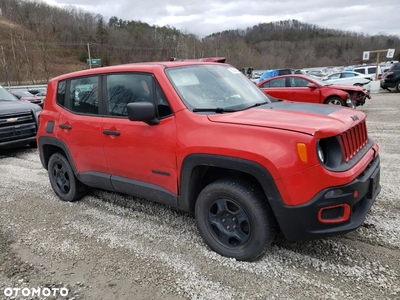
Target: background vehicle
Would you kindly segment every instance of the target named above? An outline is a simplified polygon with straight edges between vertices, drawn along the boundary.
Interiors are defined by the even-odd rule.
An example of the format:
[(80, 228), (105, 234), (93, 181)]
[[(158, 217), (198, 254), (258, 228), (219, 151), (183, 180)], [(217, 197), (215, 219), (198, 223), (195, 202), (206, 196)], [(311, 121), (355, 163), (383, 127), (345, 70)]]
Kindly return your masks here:
[(363, 86), (365, 89), (370, 90), (370, 83), (373, 79), (371, 76), (362, 74), (357, 72), (348, 71), (344, 71), (342, 72), (334, 73), (327, 76), (322, 79), (324, 82), (335, 85), (348, 85)]
[(42, 107), (43, 107), (43, 99), (40, 97), (38, 97), (27, 91), (15, 90), (10, 90), (9, 92), (15, 96), (17, 98), (22, 101), (27, 101), (31, 103), (36, 104)]
[(393, 88), (398, 92), (400, 92), (400, 63), (395, 63), (397, 64), (392, 65), (390, 69), (386, 72), (381, 82), (381, 87), (385, 89)]
[(371, 97), (367, 91), (361, 87), (355, 86), (333, 85), (305, 75), (294, 74), (276, 77), (265, 80), (257, 84), (265, 94), (269, 95), (275, 98), (292, 101), (326, 104), (332, 104), (353, 107), (364, 104), (366, 99)]
[(59, 76), (49, 81), (47, 95), (40, 121), (38, 140), (40, 157), (43, 167), (47, 169), (51, 186), (62, 201), (75, 201), (85, 196), (88, 186), (127, 194), (163, 203), (193, 213), (201, 236), (209, 247), (222, 255), (242, 260), (255, 260), (273, 241), (278, 227), (288, 239), (309, 239), (349, 232), (361, 225), (380, 191), (378, 146), (367, 136), (365, 112), (334, 106), (281, 102), (273, 102), (237, 69), (224, 63), (179, 62), (142, 63), (91, 69)]
[(377, 72), (376, 66), (357, 66), (359, 67), (354, 67), (353, 71), (356, 72), (366, 75), (367, 75), (373, 78), (373, 80), (378, 80), (382, 79), (382, 70), (380, 66), (378, 66), (378, 78), (376, 78), (376, 74)]
[(26, 102), (20, 101), (14, 96), (0, 86), (0, 148), (6, 147), (27, 145), (36, 146), (36, 136), (38, 124), (38, 118), (42, 109), (37, 105)]

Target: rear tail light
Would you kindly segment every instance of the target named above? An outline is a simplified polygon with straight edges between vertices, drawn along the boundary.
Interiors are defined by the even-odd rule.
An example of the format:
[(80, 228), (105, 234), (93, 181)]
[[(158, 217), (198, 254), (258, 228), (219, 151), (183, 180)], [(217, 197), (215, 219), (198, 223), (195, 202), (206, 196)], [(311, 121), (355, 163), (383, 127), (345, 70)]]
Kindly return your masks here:
[(392, 74), (393, 76), (393, 72), (387, 72), (385, 76), (386, 78), (391, 76)]
[(382, 79), (382, 74), (379, 74), (378, 77), (379, 80)]

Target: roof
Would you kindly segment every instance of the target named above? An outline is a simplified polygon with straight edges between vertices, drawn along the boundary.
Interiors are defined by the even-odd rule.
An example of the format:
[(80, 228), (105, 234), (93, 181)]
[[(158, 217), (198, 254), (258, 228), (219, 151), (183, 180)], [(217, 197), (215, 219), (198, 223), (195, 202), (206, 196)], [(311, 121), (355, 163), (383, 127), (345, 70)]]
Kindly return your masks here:
[(126, 64), (95, 68), (82, 70), (69, 73), (63, 74), (52, 79), (53, 80), (60, 80), (72, 77), (76, 77), (92, 75), (99, 74), (121, 72), (138, 71), (145, 72), (154, 73), (154, 70), (159, 69), (187, 66), (196, 65), (215, 65), (215, 62), (207, 62), (195, 60), (181, 60), (177, 61), (172, 61), (150, 62), (145, 62)]

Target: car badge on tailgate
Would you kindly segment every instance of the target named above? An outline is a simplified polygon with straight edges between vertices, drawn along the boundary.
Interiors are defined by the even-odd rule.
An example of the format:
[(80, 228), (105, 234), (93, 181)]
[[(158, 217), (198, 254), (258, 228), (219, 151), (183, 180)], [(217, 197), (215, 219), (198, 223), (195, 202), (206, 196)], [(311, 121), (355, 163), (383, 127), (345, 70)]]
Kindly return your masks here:
[(19, 119), (17, 118), (10, 118), (6, 120), (6, 123), (12, 123), (17, 121)]
[(356, 115), (352, 116), (351, 117), (353, 121), (359, 120), (358, 116)]

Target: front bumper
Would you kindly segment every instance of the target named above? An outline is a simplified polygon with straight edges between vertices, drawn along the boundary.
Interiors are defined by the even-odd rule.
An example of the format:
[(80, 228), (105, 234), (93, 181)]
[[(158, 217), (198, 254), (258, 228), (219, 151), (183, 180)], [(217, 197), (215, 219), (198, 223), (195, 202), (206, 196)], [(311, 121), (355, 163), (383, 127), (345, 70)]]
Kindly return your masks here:
[(287, 206), (281, 203), (279, 207), (274, 207), (277, 217), (278, 222), (283, 233), (288, 240), (297, 240), (314, 239), (346, 233), (354, 230), (361, 226), (381, 189), (379, 181), (380, 177), (380, 159), (378, 155), (367, 167), (361, 175), (349, 184), (325, 189), (320, 192), (310, 201), (305, 204), (298, 206)]

